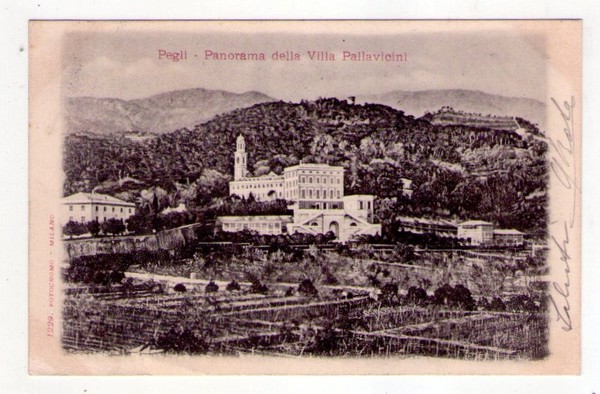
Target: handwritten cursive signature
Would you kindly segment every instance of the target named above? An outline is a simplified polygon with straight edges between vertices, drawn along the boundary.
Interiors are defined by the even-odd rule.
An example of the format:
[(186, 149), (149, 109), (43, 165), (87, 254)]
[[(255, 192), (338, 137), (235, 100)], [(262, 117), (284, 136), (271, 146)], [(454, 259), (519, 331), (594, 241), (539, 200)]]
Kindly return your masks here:
[(557, 319), (563, 322), (563, 330), (568, 331), (572, 330), (572, 323), (570, 313), (570, 309), (571, 309), (569, 301), (570, 290), (570, 266), (569, 261), (571, 258), (568, 252), (569, 237), (569, 233), (566, 220), (564, 223), (564, 238), (560, 241), (554, 236), (551, 237), (554, 244), (559, 250), (561, 254), (560, 260), (563, 261), (565, 267), (564, 272), (565, 278), (563, 283), (553, 282), (553, 290), (558, 294), (559, 301), (555, 300), (554, 294), (550, 296), (550, 300), (557, 314)]
[(550, 168), (560, 185), (571, 192), (571, 199), (570, 212), (566, 218), (552, 223), (557, 225), (562, 234), (552, 235), (552, 246), (556, 248), (560, 255), (560, 260), (564, 263), (563, 279), (552, 283), (553, 294), (550, 295), (550, 301), (557, 314), (557, 321), (561, 321), (563, 330), (568, 331), (572, 330), (573, 326), (570, 312), (572, 307), (569, 302), (571, 282), (571, 267), (570, 263), (571, 257), (569, 249), (570, 231), (574, 227), (577, 199), (577, 195), (580, 191), (580, 187), (577, 182), (577, 165), (574, 155), (574, 116), (575, 100), (572, 96), (569, 101), (564, 101), (561, 106), (554, 98), (551, 99), (555, 107), (559, 112), (564, 122), (563, 134), (560, 139), (549, 139), (551, 149)]

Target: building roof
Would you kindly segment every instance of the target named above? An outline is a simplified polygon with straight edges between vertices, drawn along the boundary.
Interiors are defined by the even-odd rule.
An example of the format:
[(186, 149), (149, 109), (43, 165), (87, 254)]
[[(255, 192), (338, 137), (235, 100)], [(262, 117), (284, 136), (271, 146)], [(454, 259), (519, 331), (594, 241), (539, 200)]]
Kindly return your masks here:
[(248, 215), (246, 216), (217, 216), (217, 222), (230, 221), (248, 222), (259, 221), (264, 221), (266, 220), (271, 221), (293, 221), (293, 215), (258, 215), (254, 216)]
[(406, 224), (425, 225), (429, 225), (444, 226), (456, 228), (458, 226), (454, 223), (446, 220), (441, 219), (433, 220), (435, 219), (418, 218), (402, 216), (398, 216), (397, 219), (402, 223)]
[(339, 166), (332, 166), (327, 164), (309, 163), (299, 163), (299, 164), (292, 166), (284, 168), (284, 172), (291, 171), (296, 169), (319, 170), (328, 170), (343, 171), (345, 167)]
[(480, 220), (470, 220), (458, 224), (459, 227), (467, 225), (468, 226), (489, 225), (493, 225), (493, 223)]
[(90, 193), (81, 192), (62, 198), (62, 203), (67, 204), (87, 204), (94, 203), (98, 204), (121, 205), (133, 207), (137, 205), (116, 198), (111, 196), (97, 193)]
[(515, 229), (498, 229), (493, 232), (496, 235), (522, 235), (525, 234)]

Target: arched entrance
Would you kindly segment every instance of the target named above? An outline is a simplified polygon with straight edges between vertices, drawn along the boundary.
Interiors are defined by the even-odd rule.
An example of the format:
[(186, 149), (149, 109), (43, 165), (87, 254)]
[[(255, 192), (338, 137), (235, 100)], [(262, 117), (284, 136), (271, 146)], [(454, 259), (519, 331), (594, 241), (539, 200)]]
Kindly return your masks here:
[(339, 238), (339, 225), (337, 221), (332, 221), (329, 225), (329, 231), (333, 232), (336, 238)]

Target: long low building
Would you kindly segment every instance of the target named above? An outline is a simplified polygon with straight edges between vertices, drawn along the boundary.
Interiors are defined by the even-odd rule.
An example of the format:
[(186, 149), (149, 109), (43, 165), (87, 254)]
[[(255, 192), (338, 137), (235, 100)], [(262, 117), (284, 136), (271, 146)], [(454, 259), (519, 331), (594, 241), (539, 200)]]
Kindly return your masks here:
[(457, 224), (444, 220), (437, 220), (421, 218), (407, 217), (396, 217), (400, 225), (399, 231), (403, 231), (418, 234), (434, 234), (441, 237), (457, 237)]
[(216, 225), (217, 228), (225, 232), (236, 232), (246, 230), (256, 231), (258, 233), (262, 235), (277, 235), (289, 232), (288, 231), (288, 225), (293, 222), (293, 217), (288, 215), (265, 215), (263, 216), (221, 216), (217, 218)]
[(524, 244), (524, 233), (519, 231), (515, 229), (498, 229), (493, 231), (494, 244), (501, 246), (519, 246)]
[(84, 223), (94, 221), (102, 222), (111, 219), (120, 219), (124, 221), (136, 213), (136, 205), (111, 196), (97, 193), (90, 193), (80, 192), (63, 198), (61, 202), (62, 208), (62, 217), (65, 222), (70, 221)]

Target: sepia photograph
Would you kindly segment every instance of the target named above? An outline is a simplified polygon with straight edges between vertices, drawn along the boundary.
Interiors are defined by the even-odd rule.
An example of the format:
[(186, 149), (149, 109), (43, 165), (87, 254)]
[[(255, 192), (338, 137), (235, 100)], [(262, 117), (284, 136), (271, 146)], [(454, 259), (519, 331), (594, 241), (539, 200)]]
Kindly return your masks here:
[(381, 374), (426, 373), (469, 374), (574, 374), (580, 369), (581, 21), (407, 21), (235, 22), (31, 21), (30, 27), (30, 372), (36, 374), (188, 374), (203, 362), (203, 373), (334, 374)]

